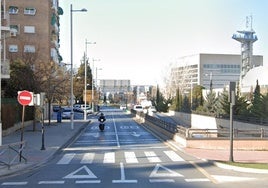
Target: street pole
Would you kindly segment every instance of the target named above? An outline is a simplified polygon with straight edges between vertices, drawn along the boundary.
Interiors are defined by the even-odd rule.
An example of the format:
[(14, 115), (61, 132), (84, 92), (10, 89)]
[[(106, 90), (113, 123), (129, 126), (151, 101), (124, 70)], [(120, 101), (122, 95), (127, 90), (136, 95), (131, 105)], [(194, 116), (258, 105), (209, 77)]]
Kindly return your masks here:
[(84, 90), (85, 88), (84, 101), (84, 107), (85, 105), (84, 114), (84, 120), (88, 119), (87, 118), (86, 107), (86, 103), (87, 99), (86, 101), (87, 93), (87, 44), (96, 44), (96, 42), (87, 42), (87, 40), (86, 38), (85, 45), (85, 54), (84, 58), (85, 68), (85, 83)]
[(70, 116), (71, 124), (71, 129), (74, 129), (74, 119), (73, 102), (73, 27), (72, 14), (73, 10), (72, 7), (72, 3), (70, 6), (70, 35), (71, 39), (70, 37), (71, 54), (71, 79), (70, 77), (71, 83), (70, 82), (71, 86), (71, 94), (70, 99), (71, 101), (70, 100), (71, 108), (71, 118)]
[(233, 105), (234, 104), (230, 103), (230, 152), (229, 161), (232, 162), (234, 161), (233, 156)]
[[(2, 102), (1, 98), (2, 94), (1, 92), (2, 88), (1, 89), (2, 74), (2, 63), (1, 50), (0, 53), (0, 64), (1, 62), (0, 71), (0, 147), (2, 144), (2, 123), (1, 110), (2, 110), (1, 108)], [(1, 28), (0, 29), (0, 46), (2, 46), (1, 41), (2, 41), (2, 37)], [(1, 18), (2, 12), (0, 15), (0, 26), (2, 26), (2, 16)], [(1, 2), (3, 1), (0, 1), (0, 7), (2, 7)]]
[[(100, 94), (99, 96), (98, 83), (97, 74), (98, 70), (102, 70), (102, 68), (97, 68), (96, 66), (96, 88), (97, 98), (98, 96), (97, 101), (97, 108), (98, 106), (99, 98)], [(98, 112), (98, 107), (97, 110)]]
[(234, 82), (230, 82), (229, 89), (229, 95), (228, 100), (230, 103), (230, 150), (229, 161), (232, 162), (234, 161), (233, 156), (233, 107), (235, 104), (235, 91), (236, 83)]
[(92, 73), (92, 111), (94, 114), (95, 109), (94, 111), (94, 61), (101, 61), (98, 59), (93, 59), (92, 62), (93, 60)]
[(71, 95), (70, 99), (71, 97), (71, 103), (70, 101), (71, 107), (71, 119), (70, 117), (71, 123), (71, 129), (74, 129), (74, 119), (73, 102), (74, 98), (73, 97), (73, 26), (72, 13), (75, 12), (84, 12), (88, 11), (86, 9), (74, 10), (73, 11), (72, 4), (70, 4), (70, 40), (71, 56)]
[(86, 51), (84, 55), (84, 59), (85, 73), (85, 79), (84, 83), (85, 81), (84, 88), (84, 120), (88, 119), (87, 118), (86, 102), (87, 92), (87, 64)]

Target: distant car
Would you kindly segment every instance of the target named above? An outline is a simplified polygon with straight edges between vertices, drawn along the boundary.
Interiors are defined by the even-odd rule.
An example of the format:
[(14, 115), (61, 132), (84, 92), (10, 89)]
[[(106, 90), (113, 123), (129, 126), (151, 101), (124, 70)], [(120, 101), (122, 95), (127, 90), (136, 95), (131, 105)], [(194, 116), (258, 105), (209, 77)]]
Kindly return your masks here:
[(143, 112), (143, 108), (142, 105), (134, 105), (133, 109), (136, 111)]
[[(86, 113), (88, 114), (92, 114), (93, 112), (92, 108), (88, 107), (86, 109)], [(83, 111), (84, 113), (84, 110)]]
[(126, 105), (120, 105), (120, 109), (122, 110), (126, 110)]
[(71, 109), (69, 108), (64, 108), (62, 111), (62, 119), (70, 119), (71, 117)]

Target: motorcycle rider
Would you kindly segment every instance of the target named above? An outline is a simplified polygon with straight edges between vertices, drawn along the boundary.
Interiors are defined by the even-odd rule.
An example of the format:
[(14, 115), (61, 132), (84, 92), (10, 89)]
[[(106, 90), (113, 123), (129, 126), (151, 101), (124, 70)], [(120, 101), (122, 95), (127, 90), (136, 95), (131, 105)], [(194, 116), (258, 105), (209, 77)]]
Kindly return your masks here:
[(104, 123), (106, 120), (106, 119), (103, 113), (101, 113), (98, 119), (98, 120), (100, 123), (99, 127), (102, 132), (104, 129)]
[(101, 113), (98, 119), (98, 121), (103, 123), (104, 121), (105, 123), (106, 119), (103, 113)]

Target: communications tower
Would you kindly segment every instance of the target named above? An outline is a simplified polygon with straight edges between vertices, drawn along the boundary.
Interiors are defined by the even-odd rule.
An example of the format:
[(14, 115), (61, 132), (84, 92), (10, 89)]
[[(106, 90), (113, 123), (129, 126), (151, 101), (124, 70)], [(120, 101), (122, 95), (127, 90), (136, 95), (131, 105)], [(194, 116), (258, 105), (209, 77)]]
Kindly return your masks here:
[(247, 15), (246, 20), (246, 29), (242, 31), (236, 31), (238, 32), (231, 37), (241, 43), (241, 55), (242, 61), (241, 66), (240, 81), (241, 81), (249, 70), (253, 68), (252, 58), (253, 54), (253, 43), (258, 40), (257, 35), (256, 37), (255, 32), (252, 28), (252, 16), (248, 17)]

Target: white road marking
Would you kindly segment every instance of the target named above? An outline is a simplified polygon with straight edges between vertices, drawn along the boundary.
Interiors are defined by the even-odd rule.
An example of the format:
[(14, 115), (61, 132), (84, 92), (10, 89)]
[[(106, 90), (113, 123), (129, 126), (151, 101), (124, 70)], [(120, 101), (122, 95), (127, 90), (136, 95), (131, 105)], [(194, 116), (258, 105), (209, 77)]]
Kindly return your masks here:
[(149, 179), (150, 183), (155, 183), (168, 182), (175, 182), (175, 180), (171, 179)]
[(6, 185), (4, 186), (9, 185), (16, 185), (14, 186), (19, 185), (27, 185), (28, 182), (5, 182), (0, 185)]
[(86, 184), (97, 183), (101, 183), (101, 180), (78, 180), (74, 182), (77, 184)]
[[(78, 179), (93, 178), (97, 178), (93, 172), (85, 165), (67, 175), (64, 177), (62, 178), (69, 179)], [(80, 172), (84, 172), (84, 174), (82, 173)]]
[(115, 153), (113, 152), (107, 152), (104, 154), (104, 158), (103, 163), (115, 163)]
[(220, 183), (229, 182), (237, 182), (248, 181), (252, 181), (257, 179), (258, 178), (250, 177), (240, 177), (232, 176), (216, 175), (210, 175), (214, 178)]
[(72, 159), (73, 159), (76, 154), (74, 153), (67, 153), (69, 154), (65, 154), (57, 164), (69, 164)]
[(183, 158), (178, 155), (175, 151), (170, 150), (168, 151), (164, 151), (164, 152), (172, 161), (176, 162), (185, 161)]
[(125, 153), (125, 157), (126, 163), (138, 163), (138, 161), (134, 152), (125, 152), (124, 155)]
[(211, 181), (207, 178), (194, 178), (190, 179), (185, 179), (186, 182), (207, 182)]
[[(95, 158), (96, 157), (94, 152), (90, 152), (92, 153), (77, 154), (73, 153), (68, 153), (63, 156), (58, 162), (57, 164), (62, 165), (66, 165), (70, 163), (76, 155), (83, 156), (80, 162), (80, 164), (92, 164)], [(161, 163), (162, 161), (160, 157), (158, 156), (162, 156), (162, 154), (158, 154), (154, 151), (144, 151), (144, 154), (150, 163)], [(135, 151), (126, 151), (128, 152), (124, 152), (124, 155), (126, 163), (139, 163), (139, 162), (136, 156)], [(162, 151), (165, 153), (165, 154), (171, 161), (176, 162), (184, 161), (184, 159), (180, 157), (177, 153), (171, 150)], [(115, 163), (116, 161), (116, 153), (114, 152), (104, 152), (103, 157), (103, 163)], [(150, 148), (145, 147), (147, 148), (137, 148), (140, 149), (155, 149), (153, 148), (148, 147)]]
[(183, 175), (178, 173), (177, 172), (172, 170), (168, 168), (163, 166), (164, 165), (156, 164), (155, 168), (153, 170), (150, 175), (150, 177), (156, 177), (154, 178), (165, 177), (183, 177)]
[(63, 184), (66, 182), (64, 181), (39, 181), (38, 184)]
[(93, 153), (88, 153), (84, 154), (82, 159), (80, 163), (83, 164), (91, 164), (92, 163), (95, 156), (95, 154)]
[(115, 121), (113, 114), (112, 113), (114, 127), (116, 139), (118, 149), (119, 147), (120, 149), (120, 146), (118, 134)]
[(144, 152), (150, 163), (154, 163), (161, 162), (161, 161), (154, 152), (145, 152), (147, 151)]
[(124, 166), (122, 162), (121, 161), (120, 165), (121, 179), (119, 180), (114, 180), (111, 182), (116, 183), (137, 183), (137, 180), (127, 180), (125, 176)]

